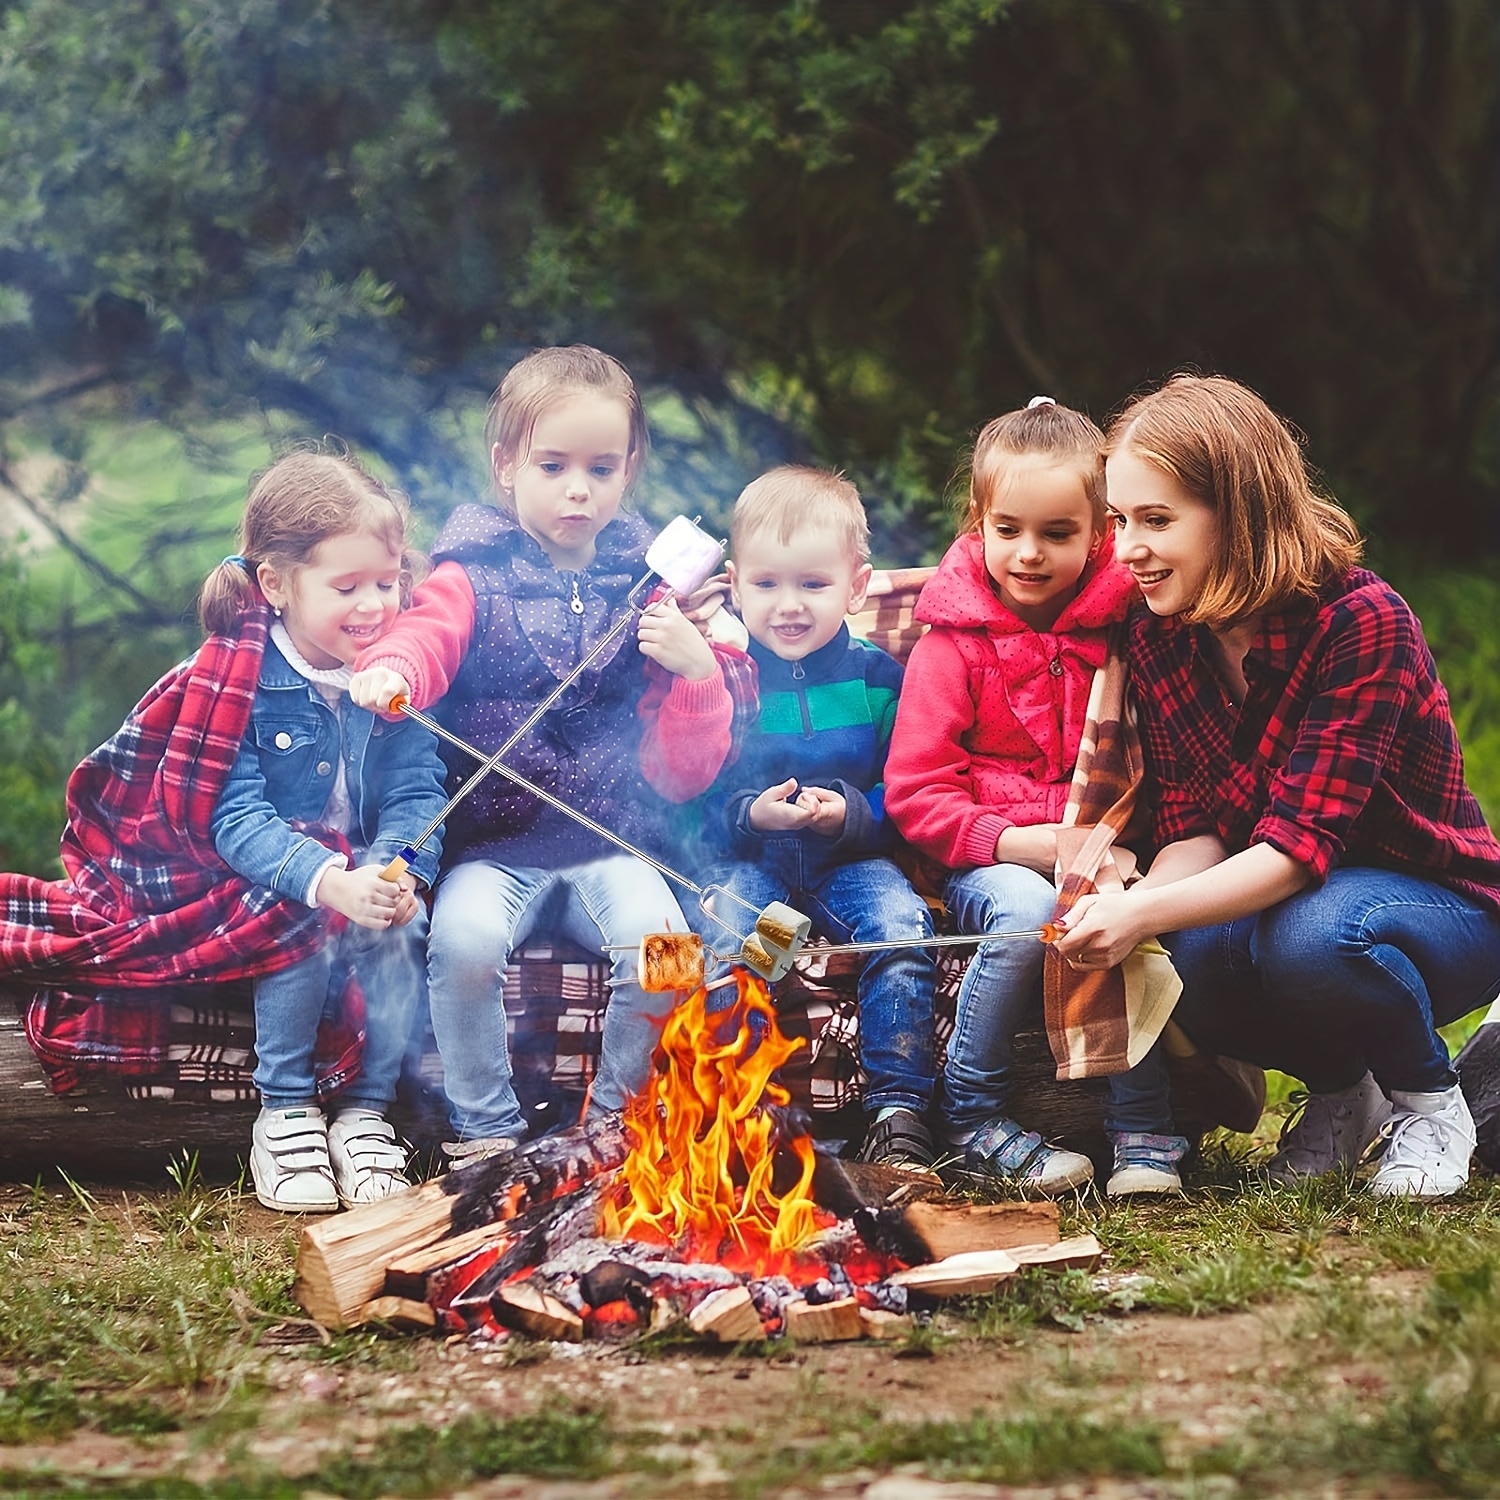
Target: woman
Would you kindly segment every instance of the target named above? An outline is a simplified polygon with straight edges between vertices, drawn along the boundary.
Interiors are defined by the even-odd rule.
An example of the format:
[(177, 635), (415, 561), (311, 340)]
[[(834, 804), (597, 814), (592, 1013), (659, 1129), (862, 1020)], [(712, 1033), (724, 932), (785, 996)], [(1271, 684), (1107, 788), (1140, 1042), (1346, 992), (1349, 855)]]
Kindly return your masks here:
[(1126, 893), (1082, 899), (1058, 950), (1079, 967), (1115, 964), (1146, 936), (1164, 932), (1185, 988), (1175, 1018), (1199, 1046), (1297, 1075), (1310, 1091), (1304, 1112), (1284, 1130), (1270, 1173), (1283, 1181), (1354, 1167), (1380, 1132), (1390, 1140), (1370, 1190), (1380, 1196), (1446, 1197), (1466, 1183), (1475, 1128), (1437, 1029), (1487, 1002), (1500, 986), (1500, 848), (1466, 782), (1446, 695), (1412, 610), (1385, 582), (1357, 565), (1361, 542), (1349, 516), (1313, 491), (1297, 440), (1256, 394), (1229, 379), (1180, 376), (1127, 406), (1108, 432), (1107, 486), (1119, 557), (1136, 577), (1146, 604), (1131, 621), (1130, 650), (1158, 848), (1148, 876)]

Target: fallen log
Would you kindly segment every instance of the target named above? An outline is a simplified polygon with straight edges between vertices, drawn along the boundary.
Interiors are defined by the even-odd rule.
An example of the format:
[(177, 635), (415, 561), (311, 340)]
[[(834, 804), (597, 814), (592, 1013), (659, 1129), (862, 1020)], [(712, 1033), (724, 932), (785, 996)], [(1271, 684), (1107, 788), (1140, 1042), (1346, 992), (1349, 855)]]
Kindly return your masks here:
[(971, 1251), (1054, 1244), (1059, 1238), (1059, 1206), (1053, 1201), (1026, 1201), (989, 1204), (924, 1200), (907, 1204), (902, 1211), (902, 1221), (933, 1261)]

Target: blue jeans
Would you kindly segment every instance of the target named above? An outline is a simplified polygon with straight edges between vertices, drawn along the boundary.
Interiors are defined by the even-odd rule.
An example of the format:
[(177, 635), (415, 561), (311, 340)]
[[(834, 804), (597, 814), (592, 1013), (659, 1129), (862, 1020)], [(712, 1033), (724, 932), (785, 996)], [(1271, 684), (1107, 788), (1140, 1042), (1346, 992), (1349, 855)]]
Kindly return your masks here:
[(407, 925), (377, 931), (349, 923), (338, 937), (298, 964), (254, 981), (257, 1066), (253, 1077), (266, 1108), (282, 1108), (314, 1102), (314, 1056), (317, 1028), (332, 988), (341, 986), (348, 969), (355, 973), (365, 996), (366, 1022), (361, 1072), (341, 1097), (339, 1108), (366, 1107), (385, 1113), (395, 1099), (397, 1082), (426, 986), (427, 914), (421, 908)]
[(597, 952), (605, 945), (624, 945), (610, 956), (609, 995), (603, 1023), (600, 1064), (590, 1099), (596, 1111), (619, 1110), (643, 1082), (671, 996), (643, 992), (636, 973), (638, 943), (645, 933), (687, 929), (680, 907), (657, 870), (625, 854), (557, 870), (505, 866), (482, 858), (462, 862), (442, 874), (435, 894), (429, 950), (429, 985), (433, 1030), (442, 1060), (451, 1123), (461, 1139), (523, 1136), (525, 1124), (513, 1084), (503, 993), (505, 971), (513, 950), (538, 928)]
[(1437, 1029), (1490, 1001), (1500, 984), (1500, 914), (1438, 884), (1390, 871), (1353, 867), (1335, 870), (1320, 888), (1306, 890), (1256, 915), (1163, 938), (1185, 987), (1174, 1016), (1194, 1042), (1210, 1050), (1290, 1073), (1316, 1093), (1349, 1088), (1369, 1070), (1384, 1091), (1441, 1091), (1457, 1082)]
[[(755, 914), (774, 901), (786, 901), (813, 921), (813, 932), (836, 943), (931, 938), (933, 929), (928, 907), (893, 863), (880, 857), (844, 865), (812, 865), (800, 840), (768, 838), (764, 863), (720, 867), (712, 880), (750, 904), (753, 912), (719, 898), (714, 911), (742, 935), (754, 928)], [(866, 1080), (863, 1102), (867, 1111), (899, 1106), (923, 1113), (931, 1106), (934, 1088), (933, 995), (936, 969), (932, 948), (914, 947), (867, 954), (857, 983), (860, 1059)], [(724, 952), (734, 945), (722, 927), (706, 914), (700, 916), (700, 930), (708, 946)]]
[[(1044, 944), (1028, 937), (979, 945), (966, 970), (957, 999), (955, 1029), (949, 1043), (944, 1074), (946, 1128), (953, 1134), (966, 1134), (998, 1116), (1009, 1117), (1014, 1034), (1041, 1021)], [(1056, 908), (1057, 892), (1052, 879), (1022, 865), (1003, 863), (958, 871), (949, 878), (944, 901), (960, 932), (1039, 930)], [(1166, 1066), (1159, 1042), (1132, 1070), (1110, 1077), (1104, 1124), (1107, 1131), (1167, 1134), (1173, 1133)]]

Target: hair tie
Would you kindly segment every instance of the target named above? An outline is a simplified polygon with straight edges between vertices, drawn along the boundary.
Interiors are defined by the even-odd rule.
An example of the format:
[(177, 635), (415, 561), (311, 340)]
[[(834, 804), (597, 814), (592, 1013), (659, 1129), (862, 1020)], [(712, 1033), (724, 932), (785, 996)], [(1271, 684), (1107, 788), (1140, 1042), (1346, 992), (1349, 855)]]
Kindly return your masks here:
[(1054, 398), (1046, 395), (1036, 395), (1028, 402), (1027, 411), (1044, 405), (1050, 405), (1054, 406), (1057, 404)]
[(227, 556), (222, 560), (220, 566), (229, 565), (237, 565), (248, 574), (252, 571), (249, 561), (242, 555), (235, 554)]

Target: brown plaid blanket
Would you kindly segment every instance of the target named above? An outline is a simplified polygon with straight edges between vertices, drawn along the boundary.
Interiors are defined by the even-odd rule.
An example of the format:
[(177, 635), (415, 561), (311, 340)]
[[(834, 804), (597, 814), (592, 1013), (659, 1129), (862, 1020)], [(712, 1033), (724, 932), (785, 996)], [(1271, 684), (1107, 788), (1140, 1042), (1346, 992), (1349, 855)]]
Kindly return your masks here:
[[(1134, 856), (1115, 842), (1132, 828), (1143, 770), (1140, 743), (1127, 693), (1127, 668), (1118, 631), (1092, 685), (1082, 740), (1059, 839), (1057, 916), (1063, 915), (1086, 893), (1122, 890), (1137, 874)], [(1121, 1073), (1141, 1060), (1165, 1027), (1182, 987), (1166, 953), (1156, 944), (1139, 947), (1124, 963), (1103, 972), (1072, 970), (1050, 946), (1044, 963), (1044, 1009), (1046, 1030), (1060, 1081)]]

